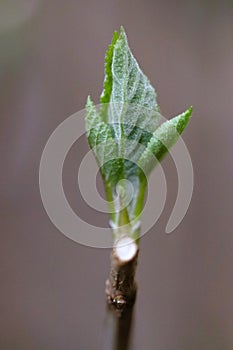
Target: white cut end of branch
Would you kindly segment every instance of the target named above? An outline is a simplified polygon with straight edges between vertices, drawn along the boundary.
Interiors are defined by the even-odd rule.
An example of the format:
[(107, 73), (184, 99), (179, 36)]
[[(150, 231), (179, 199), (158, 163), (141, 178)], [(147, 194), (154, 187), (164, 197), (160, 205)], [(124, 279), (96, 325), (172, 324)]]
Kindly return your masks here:
[(118, 258), (121, 262), (127, 262), (131, 260), (135, 257), (138, 248), (137, 245), (133, 239), (129, 237), (122, 237), (116, 242), (115, 249), (116, 254)]

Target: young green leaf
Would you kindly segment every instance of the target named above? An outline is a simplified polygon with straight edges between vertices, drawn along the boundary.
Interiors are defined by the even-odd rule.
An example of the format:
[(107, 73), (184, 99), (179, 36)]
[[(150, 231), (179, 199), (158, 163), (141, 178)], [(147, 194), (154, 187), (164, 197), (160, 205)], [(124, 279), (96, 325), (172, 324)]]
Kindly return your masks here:
[(114, 47), (119, 35), (117, 31), (115, 31), (113, 35), (112, 42), (109, 46), (105, 56), (105, 70), (104, 89), (100, 98), (100, 103), (102, 104), (100, 112), (101, 116), (104, 121), (107, 121), (107, 115), (108, 105), (110, 101), (112, 90), (112, 84), (113, 80), (112, 75), (112, 63)]
[(175, 144), (178, 139), (179, 135), (183, 132), (191, 116), (192, 112), (192, 106), (187, 111), (165, 122), (159, 127), (156, 130), (150, 140), (145, 150), (139, 159), (138, 164), (143, 170), (147, 175), (151, 171), (158, 161), (161, 161), (171, 147)]
[(112, 42), (109, 46), (108, 50), (106, 51), (105, 60), (105, 72), (104, 89), (100, 98), (100, 102), (103, 104), (111, 102), (110, 101), (112, 90), (112, 80), (113, 82), (112, 75), (112, 63), (114, 47), (119, 35), (117, 31), (115, 31), (113, 35)]
[[(159, 126), (160, 116), (156, 93), (150, 82), (140, 68), (129, 47), (124, 29), (121, 27), (120, 33), (114, 32), (112, 41), (106, 53), (105, 62), (105, 73), (104, 88), (100, 100), (100, 111), (97, 111), (89, 96), (86, 105), (86, 127), (88, 140), (98, 162), (105, 186), (108, 202), (116, 203), (115, 212), (119, 212), (119, 203), (124, 201), (122, 194), (131, 192), (127, 187), (130, 182), (133, 189), (131, 200), (120, 214), (110, 214), (116, 226), (139, 217), (143, 204), (143, 199), (147, 182), (146, 177), (158, 161), (162, 159), (169, 149), (175, 143), (187, 124), (192, 112), (192, 108)], [(121, 181), (121, 190), (117, 192), (117, 187)], [(122, 182), (123, 179), (128, 181)]]
[(127, 157), (127, 149), (124, 149), (124, 143), (121, 142), (123, 138), (133, 134), (136, 141), (138, 141), (144, 135), (144, 131), (152, 133), (158, 125), (159, 121), (159, 108), (157, 102), (155, 91), (148, 79), (141, 70), (128, 45), (127, 38), (124, 29), (121, 28), (120, 34), (115, 43), (113, 51), (111, 73), (112, 71), (112, 90), (109, 102), (108, 115), (108, 123), (112, 125), (117, 143), (118, 141), (119, 154), (123, 155)]
[[(88, 138), (91, 130), (91, 129), (96, 127), (101, 121), (101, 119), (92, 100), (91, 100), (90, 96), (88, 96), (86, 106), (86, 112), (85, 125)], [(90, 143), (91, 148), (93, 147)]]

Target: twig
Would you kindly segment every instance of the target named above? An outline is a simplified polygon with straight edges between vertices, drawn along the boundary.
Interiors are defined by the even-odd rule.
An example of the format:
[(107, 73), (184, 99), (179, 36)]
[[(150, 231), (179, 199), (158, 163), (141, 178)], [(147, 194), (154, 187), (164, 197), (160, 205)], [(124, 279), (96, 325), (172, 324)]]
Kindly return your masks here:
[(138, 251), (138, 247), (134, 240), (126, 235), (116, 241), (111, 256), (111, 269), (109, 278), (106, 282), (107, 310), (106, 329), (104, 344), (104, 350), (127, 350), (129, 345), (130, 333), (131, 328), (134, 302), (135, 302), (137, 288), (135, 280), (135, 272), (137, 263)]

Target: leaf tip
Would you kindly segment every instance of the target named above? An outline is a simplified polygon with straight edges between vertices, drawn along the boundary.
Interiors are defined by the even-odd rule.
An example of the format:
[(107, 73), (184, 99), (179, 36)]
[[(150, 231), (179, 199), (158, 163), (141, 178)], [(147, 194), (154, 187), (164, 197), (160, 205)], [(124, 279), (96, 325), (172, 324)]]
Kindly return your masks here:
[(191, 106), (190, 105), (189, 109), (188, 109), (179, 116), (177, 117), (178, 119), (177, 127), (176, 128), (179, 134), (181, 134), (183, 132), (187, 125), (192, 115), (193, 107)]
[(85, 106), (87, 110), (93, 107), (94, 105), (94, 104), (89, 94), (87, 97), (86, 104), (86, 106)]
[(112, 44), (116, 42), (116, 41), (119, 37), (119, 34), (117, 30), (116, 29), (113, 33), (112, 42)]
[(89, 94), (87, 97), (86, 104), (86, 106), (90, 104), (91, 102), (91, 98)]
[(127, 43), (127, 36), (125, 30), (123, 26), (120, 27), (120, 31), (119, 40), (120, 38), (123, 42)]
[(122, 24), (120, 27), (120, 33), (125, 35), (125, 30)]

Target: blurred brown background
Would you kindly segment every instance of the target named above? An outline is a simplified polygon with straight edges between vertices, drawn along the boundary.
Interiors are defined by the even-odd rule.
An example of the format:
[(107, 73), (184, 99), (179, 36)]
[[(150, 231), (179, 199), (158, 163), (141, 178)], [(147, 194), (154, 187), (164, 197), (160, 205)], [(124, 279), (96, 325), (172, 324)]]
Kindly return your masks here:
[[(189, 0), (183, 1), (61, 0), (24, 0), (6, 1), (0, 0), (0, 119), (1, 174), (0, 317), (0, 350), (51, 350), (100, 349), (102, 328), (105, 311), (104, 296), (104, 284), (109, 268), (109, 250), (89, 248), (73, 242), (60, 233), (51, 223), (43, 207), (39, 194), (38, 169), (42, 150), (49, 136), (59, 123), (73, 113), (83, 108), (88, 93), (98, 102), (104, 75), (104, 54), (114, 29), (123, 24), (129, 37), (130, 45), (144, 72), (149, 76), (159, 95), (159, 103), (165, 116), (173, 116), (192, 104), (194, 108), (193, 117), (184, 137), (193, 161), (195, 180), (193, 199), (184, 220), (172, 235), (165, 235), (164, 230), (176, 197), (178, 176), (170, 156), (163, 162), (168, 184), (168, 195), (165, 210), (155, 227), (141, 240), (138, 273), (139, 292), (136, 308), (133, 349), (184, 350), (229, 350), (233, 348), (233, 292), (232, 177), (233, 173), (232, 156), (232, 93), (233, 89), (232, 72), (232, 1)], [(67, 195), (75, 210), (96, 223), (108, 222), (106, 216), (100, 216), (82, 203), (76, 186), (77, 163), (89, 148), (84, 137), (83, 142), (73, 146), (65, 165), (64, 179)]]

